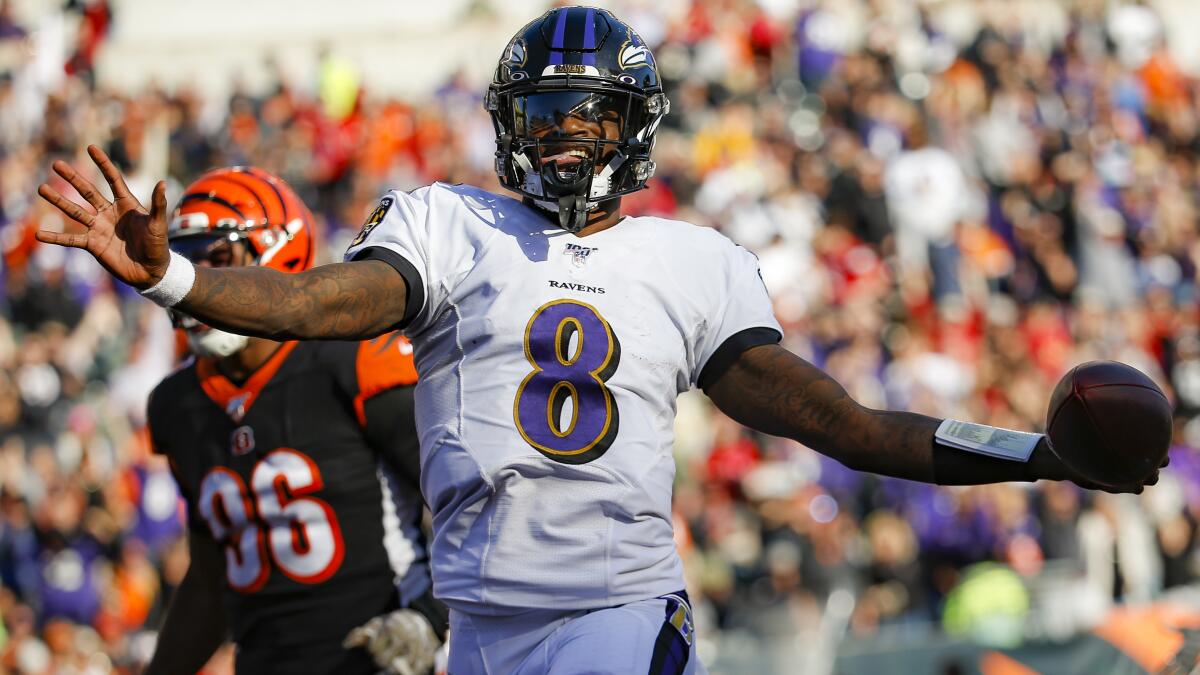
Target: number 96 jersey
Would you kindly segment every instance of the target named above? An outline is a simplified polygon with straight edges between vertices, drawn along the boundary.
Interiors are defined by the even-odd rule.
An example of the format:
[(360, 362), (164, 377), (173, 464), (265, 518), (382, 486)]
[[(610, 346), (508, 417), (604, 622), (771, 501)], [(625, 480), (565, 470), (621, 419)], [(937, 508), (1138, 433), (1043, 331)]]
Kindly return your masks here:
[(677, 394), (714, 378), (745, 349), (781, 339), (754, 256), (711, 229), (659, 218), (629, 217), (601, 232), (580, 238), (554, 226), (542, 213), (517, 201), (468, 186), (435, 184), (409, 194), (393, 192), (384, 197), (347, 253), (347, 260), (376, 259), (391, 265), (406, 279), (410, 295), (401, 325), (413, 341), (418, 372), (416, 411), (422, 457), (422, 491), (434, 515), (433, 559), (434, 594), (456, 610), (478, 613), (507, 613), (529, 608), (599, 609), (682, 590), (682, 567), (672, 537), (673, 424)]
[(210, 537), (225, 550), (225, 606), (240, 653), (324, 643), (341, 653), (341, 641), (350, 629), (418, 597), (430, 587), (424, 539), (419, 528), (423, 505), (417, 488), (416, 447), (412, 441), (411, 386), (416, 378), (408, 342), (394, 333), (368, 342), (287, 342), (240, 386), (223, 377), (210, 359), (197, 359), (166, 378), (151, 394), (148, 417), (155, 450), (166, 455), (188, 504), (188, 522), (194, 536)]

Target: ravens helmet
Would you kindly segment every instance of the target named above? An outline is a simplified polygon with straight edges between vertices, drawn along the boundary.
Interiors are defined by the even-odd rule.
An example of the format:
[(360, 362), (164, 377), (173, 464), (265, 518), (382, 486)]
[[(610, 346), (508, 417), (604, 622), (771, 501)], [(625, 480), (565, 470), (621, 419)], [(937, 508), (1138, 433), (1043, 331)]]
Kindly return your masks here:
[(558, 216), (559, 226), (575, 233), (586, 225), (587, 214), (608, 200), (642, 189), (656, 168), (650, 157), (656, 130), (669, 109), (652, 52), (634, 30), (607, 10), (587, 7), (565, 7), (552, 9), (520, 30), (507, 45), (484, 99), (495, 128), (497, 148), (495, 166), (501, 185), (530, 199), (535, 205)]

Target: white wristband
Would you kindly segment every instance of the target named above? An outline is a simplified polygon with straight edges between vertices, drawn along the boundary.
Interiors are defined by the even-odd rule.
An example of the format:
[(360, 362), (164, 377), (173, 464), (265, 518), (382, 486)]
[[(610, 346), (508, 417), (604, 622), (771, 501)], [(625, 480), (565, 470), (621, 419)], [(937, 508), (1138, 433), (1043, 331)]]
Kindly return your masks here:
[(170, 308), (183, 300), (193, 287), (196, 275), (193, 264), (180, 254), (173, 251), (170, 254), (170, 261), (165, 274), (155, 285), (139, 292), (142, 296), (165, 308)]
[(993, 427), (950, 419), (944, 419), (935, 433), (935, 443), (960, 450), (1018, 462), (1026, 462), (1043, 435)]

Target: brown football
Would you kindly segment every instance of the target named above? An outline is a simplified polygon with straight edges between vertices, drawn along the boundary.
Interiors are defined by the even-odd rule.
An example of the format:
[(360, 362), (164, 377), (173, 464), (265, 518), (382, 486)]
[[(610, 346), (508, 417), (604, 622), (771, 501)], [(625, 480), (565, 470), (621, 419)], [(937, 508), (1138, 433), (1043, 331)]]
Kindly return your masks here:
[(1172, 406), (1162, 391), (1148, 376), (1133, 367), (1114, 361), (1092, 361), (1078, 365), (1067, 373), (1054, 389), (1047, 414), (1047, 433), (1055, 453), (1071, 468), (1095, 482), (1106, 487), (1119, 487), (1139, 483), (1150, 476), (1159, 466), (1167, 454), (1172, 438)]

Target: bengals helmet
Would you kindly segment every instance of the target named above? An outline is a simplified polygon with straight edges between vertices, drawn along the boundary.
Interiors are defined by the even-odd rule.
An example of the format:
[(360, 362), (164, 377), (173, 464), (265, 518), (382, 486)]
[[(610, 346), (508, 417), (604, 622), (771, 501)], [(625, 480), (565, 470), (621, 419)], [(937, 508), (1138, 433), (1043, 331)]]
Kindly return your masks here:
[[(187, 187), (172, 214), (167, 233), (170, 249), (195, 263), (215, 266), (258, 265), (289, 273), (299, 272), (312, 268), (315, 250), (313, 217), (307, 207), (283, 180), (262, 169), (238, 166), (209, 171)], [(239, 351), (247, 345), (247, 338), (211, 328), (174, 310), (169, 310), (174, 325), (185, 331), (192, 350), (199, 355), (223, 358)]]
[(558, 217), (559, 226), (575, 233), (586, 225), (587, 214), (608, 200), (643, 189), (656, 168), (650, 157), (658, 125), (669, 110), (653, 54), (637, 33), (607, 10), (587, 7), (553, 8), (520, 30), (508, 43), (485, 97), (485, 106), (491, 116), (496, 134), (495, 170), (502, 185)]
[(311, 269), (315, 250), (313, 218), (307, 207), (283, 180), (259, 168), (238, 166), (209, 171), (188, 186), (174, 210), (168, 228), (168, 238), (171, 248), (196, 262), (196, 252), (219, 241), (245, 242), (253, 258), (253, 264), (291, 273)]

